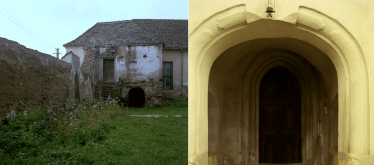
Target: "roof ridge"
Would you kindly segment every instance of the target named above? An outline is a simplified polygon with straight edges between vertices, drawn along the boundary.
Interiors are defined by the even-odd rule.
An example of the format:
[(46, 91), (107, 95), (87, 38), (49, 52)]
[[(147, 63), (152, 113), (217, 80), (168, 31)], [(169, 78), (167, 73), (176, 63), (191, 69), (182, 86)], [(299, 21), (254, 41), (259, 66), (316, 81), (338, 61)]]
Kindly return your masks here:
[(130, 22), (134, 20), (166, 20), (181, 21), (188, 21), (188, 19), (134, 19), (130, 20), (123, 20), (115, 21), (101, 22), (96, 22), (99, 24), (106, 24), (117, 23)]
[(94, 25), (88, 29), (82, 34), (72, 41), (63, 45), (64, 47), (77, 46), (84, 46), (88, 44), (95, 44), (93, 45), (107, 43), (109, 44), (114, 42), (123, 43), (155, 43), (164, 43), (166, 48), (187, 48), (188, 42), (188, 29), (187, 24), (188, 20), (162, 19), (134, 19), (130, 20), (126, 20), (106, 22), (98, 22)]
[(101, 22), (96, 22), (99, 24), (105, 24), (118, 23), (128, 22), (132, 22), (132, 20), (123, 20), (119, 21), (115, 21)]
[(189, 19), (131, 19), (134, 20), (181, 20), (185, 21)]

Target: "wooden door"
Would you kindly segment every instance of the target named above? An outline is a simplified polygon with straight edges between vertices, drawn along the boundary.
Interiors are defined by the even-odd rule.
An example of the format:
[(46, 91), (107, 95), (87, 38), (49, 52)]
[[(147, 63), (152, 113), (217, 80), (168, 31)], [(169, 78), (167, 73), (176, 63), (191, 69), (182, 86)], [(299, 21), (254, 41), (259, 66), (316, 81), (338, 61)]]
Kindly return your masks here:
[(301, 107), (300, 102), (301, 98), (299, 89), (296, 80), (290, 72), (284, 68), (278, 67), (272, 69), (265, 74), (260, 85), (260, 103), (259, 116), (260, 120), (259, 141), (260, 163), (296, 163), (301, 162)]
[(114, 81), (114, 59), (103, 59), (103, 80), (106, 81)]

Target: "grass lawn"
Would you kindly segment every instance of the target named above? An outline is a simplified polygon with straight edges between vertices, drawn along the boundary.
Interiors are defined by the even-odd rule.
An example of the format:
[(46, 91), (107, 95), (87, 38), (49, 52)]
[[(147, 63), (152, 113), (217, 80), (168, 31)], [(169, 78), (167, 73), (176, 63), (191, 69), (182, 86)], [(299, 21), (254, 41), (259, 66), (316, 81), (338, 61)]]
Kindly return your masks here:
[[(165, 107), (155, 108), (151, 107), (137, 108), (128, 108), (127, 113), (129, 115), (182, 115), (187, 116), (188, 114), (188, 110), (185, 109), (187, 108), (179, 107), (172, 107), (168, 106), (170, 107)], [(126, 108), (125, 109), (126, 111)]]
[(187, 116), (188, 114), (188, 103), (187, 99), (178, 99), (164, 98), (161, 105), (152, 107), (134, 108), (130, 108), (126, 107), (125, 110), (126, 110), (128, 115), (182, 115)]
[(139, 113), (159, 111), (161, 113), (153, 113), (159, 115), (174, 113), (183, 115), (188, 113), (187, 107), (178, 106), (180, 102), (186, 102), (186, 100), (175, 100), (171, 99), (168, 107), (151, 108), (138, 108), (134, 109), (130, 108), (123, 110), (113, 101), (97, 103), (93, 105), (79, 106), (72, 108), (67, 108), (65, 105), (65, 110), (61, 110), (45, 113), (39, 110), (29, 110), (24, 113), (8, 119), (9, 125), (0, 125), (0, 164), (137, 164), (141, 165), (156, 164), (187, 164), (187, 147), (188, 141), (187, 136), (188, 120), (187, 116), (179, 117), (160, 117), (156, 118), (136, 117), (127, 116), (130, 112)]

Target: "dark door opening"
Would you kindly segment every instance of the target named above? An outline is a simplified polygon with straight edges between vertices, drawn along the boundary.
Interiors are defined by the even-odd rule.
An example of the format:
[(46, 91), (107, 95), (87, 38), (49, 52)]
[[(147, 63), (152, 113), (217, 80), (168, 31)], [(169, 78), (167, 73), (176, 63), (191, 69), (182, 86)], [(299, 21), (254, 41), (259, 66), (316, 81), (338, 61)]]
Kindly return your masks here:
[(280, 67), (276, 67), (268, 71), (263, 78), (260, 85), (260, 103), (259, 116), (260, 120), (259, 139), (260, 143), (259, 147), (260, 163), (297, 163), (302, 162), (301, 157), (301, 97), (299, 88), (295, 77), (290, 73), (288, 69)]
[(145, 96), (144, 91), (140, 88), (134, 88), (129, 91), (129, 107), (140, 107), (144, 106), (145, 100)]
[(103, 81), (113, 81), (114, 79), (114, 59), (103, 59)]

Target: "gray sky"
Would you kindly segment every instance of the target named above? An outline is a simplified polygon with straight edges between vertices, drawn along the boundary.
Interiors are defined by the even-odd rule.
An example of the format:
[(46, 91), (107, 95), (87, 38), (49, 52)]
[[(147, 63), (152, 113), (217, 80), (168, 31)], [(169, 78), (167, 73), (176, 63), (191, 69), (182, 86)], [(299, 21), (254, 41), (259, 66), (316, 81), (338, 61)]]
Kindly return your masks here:
[(66, 53), (63, 45), (75, 39), (82, 34), (96, 23), (113, 21), (137, 19), (188, 19), (188, 0), (10, 0), (0, 0), (0, 36), (19, 43), (31, 49), (37, 50), (40, 52), (56, 56), (56, 52), (55, 48), (59, 48), (60, 52), (59, 59)]

